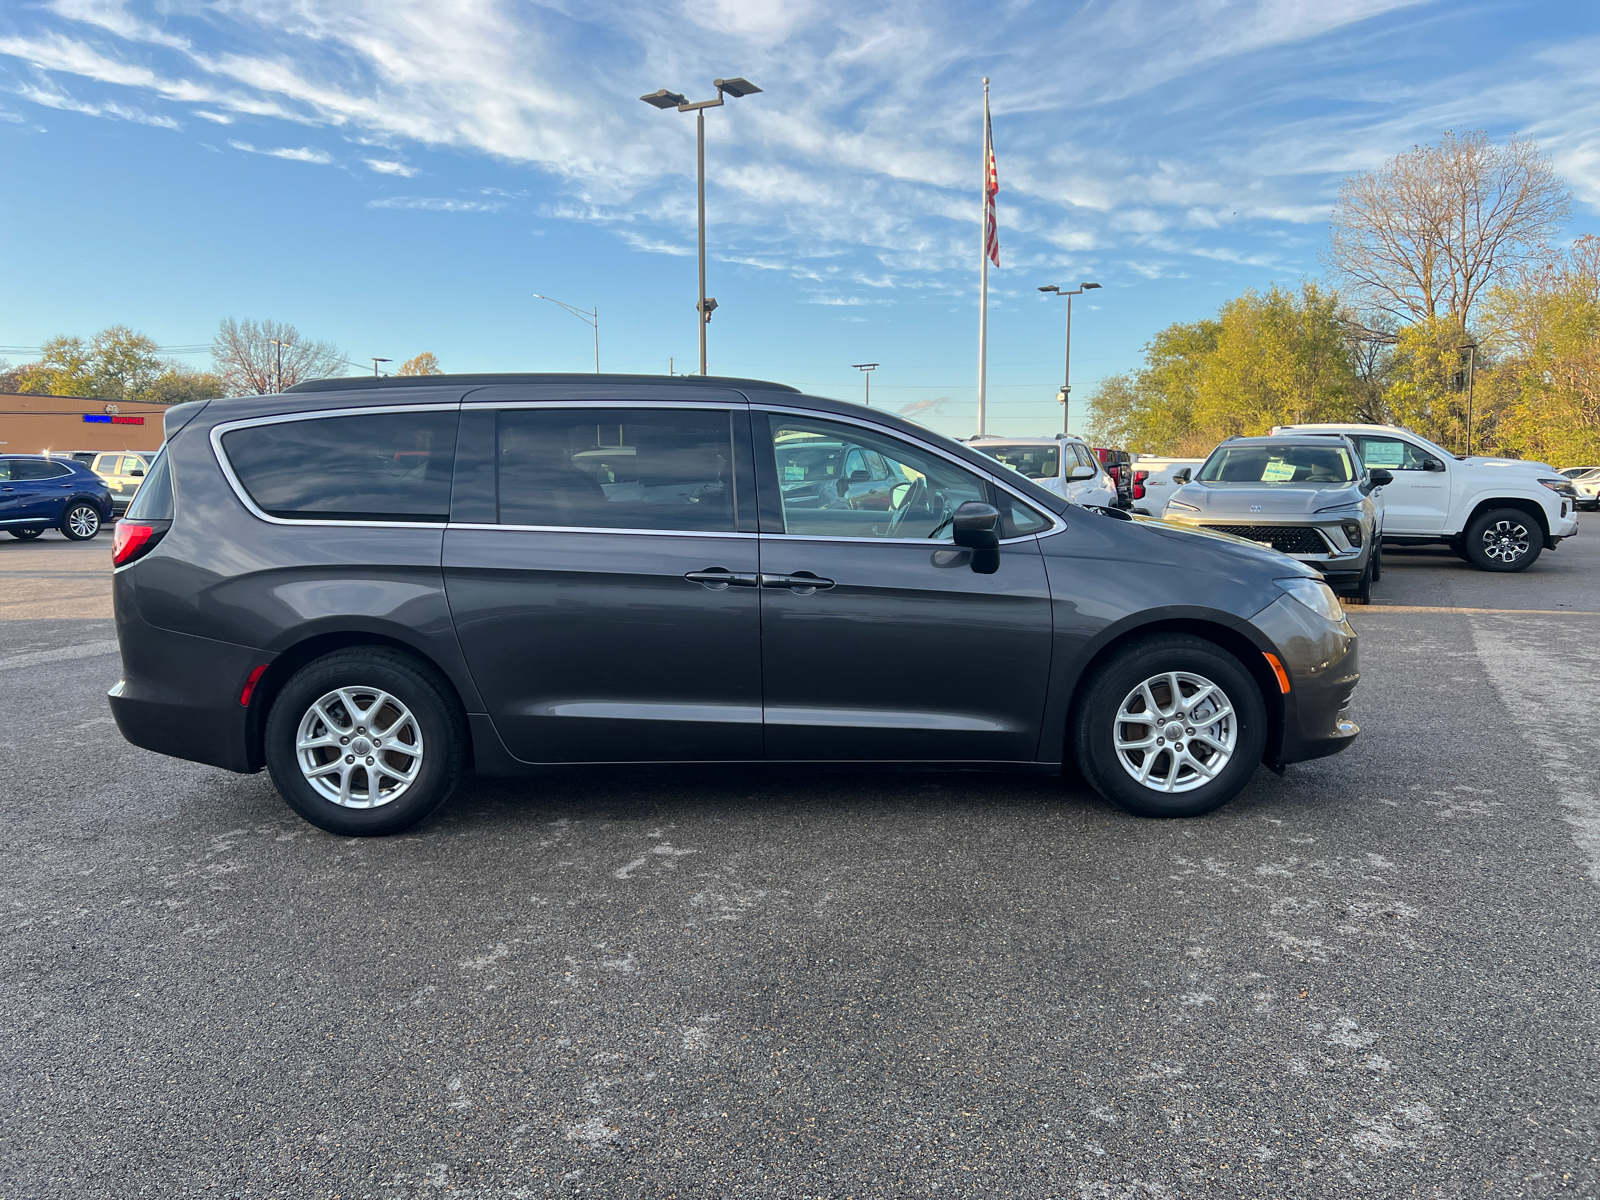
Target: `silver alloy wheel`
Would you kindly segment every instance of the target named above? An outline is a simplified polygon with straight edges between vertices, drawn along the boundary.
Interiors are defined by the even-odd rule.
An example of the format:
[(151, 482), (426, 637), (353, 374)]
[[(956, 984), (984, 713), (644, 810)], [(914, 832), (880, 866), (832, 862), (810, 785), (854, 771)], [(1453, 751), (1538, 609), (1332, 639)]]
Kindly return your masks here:
[(1530, 536), (1526, 523), (1501, 519), (1485, 529), (1482, 536), (1484, 552), (1488, 557), (1509, 565), (1528, 553), (1531, 548)]
[(75, 536), (82, 539), (93, 537), (98, 531), (100, 523), (99, 513), (89, 505), (79, 505), (68, 514), (68, 524)]
[(1238, 721), (1232, 702), (1220, 686), (1193, 672), (1178, 671), (1152, 676), (1129, 692), (1119, 707), (1113, 729), (1113, 742), (1119, 762), (1135, 782), (1156, 792), (1179, 793), (1194, 790), (1216, 778), (1231, 760), (1238, 736)]
[(323, 696), (310, 706), (299, 724), (296, 737), (296, 757), (304, 778), (319, 795), (343, 808), (376, 808), (390, 803), (402, 796), (415, 781), (422, 765), (424, 749), (420, 723), (397, 698), (378, 688), (342, 687)]

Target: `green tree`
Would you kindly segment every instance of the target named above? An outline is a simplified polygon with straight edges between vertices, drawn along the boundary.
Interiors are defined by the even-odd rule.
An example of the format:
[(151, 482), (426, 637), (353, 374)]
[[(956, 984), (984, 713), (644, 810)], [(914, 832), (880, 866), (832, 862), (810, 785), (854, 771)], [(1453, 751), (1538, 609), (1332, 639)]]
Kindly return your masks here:
[(90, 348), (81, 338), (74, 336), (60, 336), (48, 340), (41, 346), (39, 360), (21, 366), (17, 371), (18, 391), (29, 394), (71, 396), (94, 396), (94, 372)]

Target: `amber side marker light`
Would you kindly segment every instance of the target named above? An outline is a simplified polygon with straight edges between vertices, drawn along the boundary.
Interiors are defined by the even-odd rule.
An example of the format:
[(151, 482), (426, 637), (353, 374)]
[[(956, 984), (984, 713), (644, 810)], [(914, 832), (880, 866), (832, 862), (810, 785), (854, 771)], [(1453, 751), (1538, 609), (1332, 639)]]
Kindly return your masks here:
[(1264, 652), (1264, 656), (1276, 676), (1281, 693), (1288, 695), (1291, 689), (1289, 676), (1278, 657), (1274, 653)]
[(240, 705), (248, 708), (254, 691), (261, 678), (268, 668), (268, 664), (262, 664), (253, 669), (246, 682), (240, 694)]

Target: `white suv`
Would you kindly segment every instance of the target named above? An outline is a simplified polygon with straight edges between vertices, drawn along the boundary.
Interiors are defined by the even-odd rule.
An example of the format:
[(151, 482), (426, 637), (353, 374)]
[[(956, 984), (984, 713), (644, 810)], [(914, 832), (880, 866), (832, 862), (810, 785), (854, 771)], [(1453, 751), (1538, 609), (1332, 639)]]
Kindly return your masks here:
[(967, 444), (1073, 503), (1088, 506), (1117, 507), (1117, 489), (1093, 451), (1083, 439), (1074, 435), (1058, 435), (1054, 437), (1012, 438), (993, 436), (973, 437)]
[(1368, 468), (1386, 468), (1394, 480), (1384, 488), (1384, 543), (1402, 545), (1445, 543), (1464, 559), (1485, 570), (1505, 572), (1524, 570), (1544, 551), (1578, 532), (1572, 484), (1546, 464), (1487, 457), (1461, 458), (1402, 427), (1351, 423), (1287, 425), (1275, 428), (1272, 433), (1323, 433), (1350, 436)]

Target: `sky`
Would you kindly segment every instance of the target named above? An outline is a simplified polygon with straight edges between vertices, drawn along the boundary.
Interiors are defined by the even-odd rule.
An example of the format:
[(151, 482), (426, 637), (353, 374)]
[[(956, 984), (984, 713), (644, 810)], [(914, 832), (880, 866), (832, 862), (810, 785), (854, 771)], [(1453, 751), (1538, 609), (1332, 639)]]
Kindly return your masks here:
[(126, 323), (198, 368), (221, 318), (273, 318), (341, 347), (355, 364), (433, 351), (447, 371), (592, 371), (593, 331), (540, 295), (599, 312), (601, 367), (634, 374), (696, 369), (695, 118), (639, 102), (660, 87), (708, 100), (714, 78), (746, 77), (764, 90), (707, 113), (708, 292), (720, 302), (709, 329), (711, 373), (775, 379), (817, 394), (863, 399), (862, 362), (877, 362), (870, 401), (961, 437), (975, 431), (983, 82), (991, 78), (1002, 265), (990, 273), (989, 431), (1040, 435), (1061, 428), (1065, 301), (1038, 293), (1039, 285), (1103, 284), (1073, 303), (1072, 431), (1080, 431), (1094, 381), (1132, 368), (1158, 328), (1208, 315), (1240, 291), (1320, 276), (1328, 211), (1343, 179), (1452, 129), (1534, 137), (1575, 194), (1569, 236), (1600, 231), (1600, 4), (1389, 0), (519, 0), (5, 0), (0, 6), (0, 263), (0, 356), (20, 363), (45, 338)]

